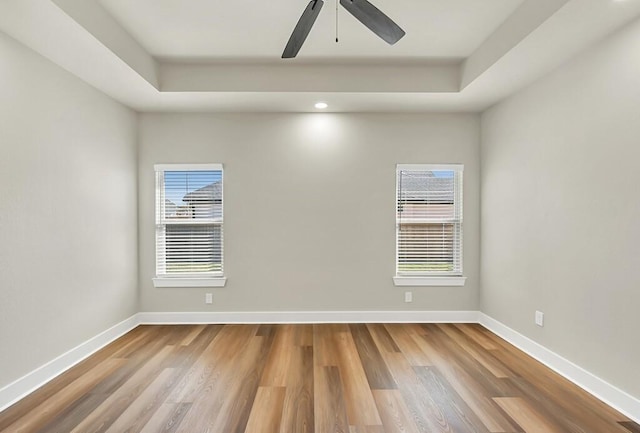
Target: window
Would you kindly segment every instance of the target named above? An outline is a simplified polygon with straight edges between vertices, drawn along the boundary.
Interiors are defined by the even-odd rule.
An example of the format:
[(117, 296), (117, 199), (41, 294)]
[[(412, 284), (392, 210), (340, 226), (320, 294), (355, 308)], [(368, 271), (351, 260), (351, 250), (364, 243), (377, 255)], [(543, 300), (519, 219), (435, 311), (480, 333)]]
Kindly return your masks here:
[(463, 224), (462, 187), (463, 165), (406, 165), (402, 164), (397, 166), (396, 211), (396, 278), (394, 278), (396, 285), (462, 285), (462, 250)]
[(223, 172), (221, 164), (193, 164), (189, 165), (156, 165), (156, 277), (154, 281), (155, 287), (223, 286)]

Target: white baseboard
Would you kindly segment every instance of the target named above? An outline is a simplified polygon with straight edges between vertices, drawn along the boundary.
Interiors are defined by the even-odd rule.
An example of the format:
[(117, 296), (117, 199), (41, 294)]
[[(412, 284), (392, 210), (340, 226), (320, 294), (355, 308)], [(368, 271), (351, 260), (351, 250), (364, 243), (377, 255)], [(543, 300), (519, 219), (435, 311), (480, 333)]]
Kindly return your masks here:
[(640, 400), (612, 385), (552, 351), (485, 314), (480, 312), (478, 316), (480, 324), (564, 377), (634, 421), (640, 424)]
[(0, 389), (0, 411), (2, 411), (42, 386), (80, 362), (116, 339), (138, 326), (138, 319), (136, 314), (119, 323), (52, 360), (22, 377), (7, 385)]
[(146, 312), (138, 313), (139, 324), (202, 324), (225, 323), (231, 324), (280, 323), (430, 323), (478, 323), (478, 311), (292, 311), (276, 312)]

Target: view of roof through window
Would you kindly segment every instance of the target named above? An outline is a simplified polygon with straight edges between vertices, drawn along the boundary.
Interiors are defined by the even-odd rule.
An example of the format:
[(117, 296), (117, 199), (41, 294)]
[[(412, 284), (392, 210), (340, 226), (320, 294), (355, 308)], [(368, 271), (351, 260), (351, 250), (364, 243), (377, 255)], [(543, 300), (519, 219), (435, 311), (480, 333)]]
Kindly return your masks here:
[(217, 215), (196, 215), (188, 211), (196, 204), (202, 205), (206, 202), (211, 203), (221, 203), (222, 197), (222, 172), (218, 170), (203, 170), (201, 171), (167, 171), (164, 173), (165, 193), (165, 211), (167, 217), (188, 217), (192, 218), (205, 217), (213, 217)]

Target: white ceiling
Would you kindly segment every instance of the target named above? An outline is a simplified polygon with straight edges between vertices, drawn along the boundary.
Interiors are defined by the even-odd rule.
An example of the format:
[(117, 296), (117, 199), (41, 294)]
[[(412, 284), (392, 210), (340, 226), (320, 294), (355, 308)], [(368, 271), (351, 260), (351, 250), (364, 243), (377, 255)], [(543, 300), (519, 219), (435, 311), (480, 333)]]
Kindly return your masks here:
[(308, 40), (297, 59), (281, 60), (279, 56), (307, 0), (188, 0), (1, 0), (0, 5), (0, 30), (6, 33), (109, 96), (138, 111), (283, 112), (314, 112), (313, 102), (325, 99), (333, 112), (479, 112), (519, 90), (640, 15), (640, 0), (371, 0), (407, 30), (407, 37), (390, 48), (343, 11), (340, 16), (341, 40), (337, 47), (333, 39), (334, 0), (328, 0)]
[[(170, 58), (279, 58), (288, 39), (308, 0), (192, 0), (186, 1), (164, 0), (100, 0), (103, 6), (153, 57)], [(327, 0), (299, 56), (303, 58), (398, 58), (468, 57), (524, 0), (373, 0), (376, 6), (388, 15), (406, 31), (406, 37), (392, 47), (378, 38), (340, 6), (338, 12), (339, 44), (335, 42), (336, 0)]]

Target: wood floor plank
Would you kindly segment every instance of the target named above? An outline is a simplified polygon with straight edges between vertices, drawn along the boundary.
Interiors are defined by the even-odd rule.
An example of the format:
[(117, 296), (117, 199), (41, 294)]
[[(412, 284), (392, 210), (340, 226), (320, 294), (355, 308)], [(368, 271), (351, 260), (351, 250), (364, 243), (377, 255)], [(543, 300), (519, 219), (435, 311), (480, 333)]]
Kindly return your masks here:
[(502, 340), (496, 338), (496, 342), (502, 346), (502, 350), (494, 351), (496, 357), (500, 357), (515, 371), (522, 377), (509, 379), (521, 391), (522, 397), (526, 396), (528, 401), (544, 409), (547, 417), (552, 417), (558, 422), (562, 424), (567, 432), (591, 432), (598, 433), (603, 431), (620, 433), (624, 432), (615, 421), (630, 421), (621, 414), (537, 361)]
[(384, 361), (366, 325), (364, 324), (351, 324), (350, 330), (358, 353), (368, 381), (369, 385), (372, 390), (379, 389), (396, 389), (397, 386)]
[(374, 390), (373, 393), (382, 421), (385, 433), (419, 433), (419, 430), (410, 414), (405, 402), (399, 390)]
[(167, 345), (177, 346), (181, 346), (183, 341), (187, 338), (191, 331), (193, 325), (161, 325), (165, 327), (164, 332), (166, 339), (165, 341)]
[[(69, 432), (75, 428), (79, 422), (85, 418), (99, 406), (109, 395), (91, 394), (87, 394), (82, 398), (73, 403), (60, 413), (54, 418), (49, 420), (42, 428), (38, 429), (38, 433), (56, 433)], [(9, 430), (0, 430), (4, 432)]]
[[(161, 328), (142, 324), (126, 335), (127, 339), (118, 339), (105, 349), (109, 350), (109, 356), (113, 358), (128, 358), (132, 353), (141, 352), (145, 345), (158, 344), (162, 344), (157, 340), (161, 340), (164, 332)], [(112, 346), (119, 342), (116, 346)]]
[(456, 432), (483, 433), (489, 433), (489, 431), (466, 403), (448, 383), (435, 367), (413, 367), (414, 370), (426, 392), (431, 396), (437, 406), (443, 413), (446, 424), (451, 426), (452, 430)]
[(309, 324), (299, 324), (294, 326), (294, 333), (295, 335), (294, 340), (296, 345), (306, 347), (313, 346), (313, 325)]
[(520, 397), (500, 397), (493, 400), (514, 419), (523, 429), (525, 433), (564, 433), (560, 426), (552, 424), (548, 419), (534, 409), (530, 404)]
[(162, 365), (165, 360), (174, 350), (175, 346), (165, 346), (146, 363), (128, 380), (110, 396), (88, 416), (79, 423), (71, 432), (74, 433), (86, 433), (105, 432), (109, 427), (143, 391), (155, 378), (164, 369)]
[(419, 432), (424, 433), (451, 433), (451, 429), (442, 410), (425, 390), (422, 386), (418, 377), (409, 362), (405, 357), (403, 353), (387, 353), (383, 355), (395, 379), (398, 384), (398, 388), (406, 404), (410, 414)]
[(164, 369), (152, 382), (123, 412), (106, 431), (106, 433), (137, 432), (142, 430), (154, 413), (162, 404), (175, 380), (175, 373), (174, 369)]
[(620, 425), (626, 428), (629, 432), (634, 433), (640, 433), (640, 425), (634, 422), (630, 421), (625, 421), (627, 422), (619, 422)]
[(445, 378), (447, 382), (461, 397), (484, 426), (491, 432), (514, 432), (518, 431), (518, 427), (491, 399), (492, 395), (467, 371), (461, 365), (457, 363), (453, 357), (447, 355), (448, 352), (435, 341), (429, 340), (428, 337), (423, 337), (423, 342), (434, 360), (434, 363), (438, 370)]
[(349, 433), (385, 433), (384, 427), (381, 425), (350, 425), (349, 428)]
[(142, 339), (149, 330), (138, 327), (123, 336), (88, 358), (82, 361), (72, 368), (52, 380), (44, 387), (26, 397), (2, 412), (0, 415), (0, 431), (3, 431), (10, 425), (25, 414), (34, 411), (36, 407), (51, 398), (54, 398), (58, 391), (82, 376), (89, 373), (100, 363), (109, 358), (112, 358), (113, 352), (128, 344), (133, 340), (140, 338)]
[(429, 366), (433, 365), (433, 361), (407, 329), (403, 324), (388, 324), (384, 326), (404, 356), (412, 366)]
[[(619, 424), (611, 420), (601, 416), (603, 412), (594, 412), (589, 409), (587, 405), (583, 405), (579, 395), (568, 397), (571, 403), (560, 401), (557, 397), (553, 399), (548, 396), (547, 392), (538, 387), (539, 384), (532, 384), (521, 378), (512, 378), (511, 381), (523, 391), (522, 395), (527, 397), (526, 402), (544, 414), (546, 420), (562, 427), (562, 431), (569, 433), (597, 433), (605, 431), (609, 433), (627, 433)], [(540, 383), (544, 384), (545, 379), (541, 378)], [(580, 389), (580, 393), (585, 392)]]
[(195, 325), (197, 326), (189, 327), (189, 331), (185, 337), (184, 337), (180, 343), (180, 345), (186, 346), (190, 345), (197, 336), (202, 332), (203, 332), (206, 327), (206, 325)]
[[(132, 376), (139, 373), (152, 357), (160, 351), (168, 347), (172, 348), (172, 356), (180, 353), (179, 348), (169, 344), (170, 341), (176, 341), (177, 339), (172, 327), (162, 326), (157, 328), (153, 327), (147, 327), (149, 334), (138, 343), (139, 347), (136, 350), (136, 344), (128, 345), (125, 348), (127, 352), (126, 354), (121, 351), (115, 352), (113, 358), (126, 359), (126, 364), (108, 377), (91, 390), (91, 394), (102, 395), (108, 397), (114, 393), (131, 379)], [(163, 363), (170, 364), (179, 362), (168, 355), (164, 359)], [(175, 327), (182, 329), (184, 327)], [(181, 335), (180, 331), (177, 335)]]
[(499, 378), (481, 362), (461, 346), (458, 341), (453, 339), (442, 329), (442, 325), (436, 324), (423, 325), (428, 334), (422, 337), (426, 341), (431, 341), (438, 347), (438, 351), (446, 354), (450, 361), (458, 365), (472, 377), (481, 387), (486, 395), (498, 397), (509, 397), (520, 396), (519, 391), (508, 381), (500, 380), (504, 378)]
[(341, 324), (328, 324), (326, 325), (313, 325), (314, 364), (320, 366), (338, 366), (339, 362), (339, 357), (338, 348), (335, 343), (335, 337), (341, 333), (345, 333), (349, 332), (347, 325)]
[(383, 324), (367, 324), (366, 326), (375, 342), (380, 352), (400, 352), (400, 348), (399, 348)]
[(31, 417), (21, 417), (6, 429), (15, 433), (35, 431), (43, 427), (53, 417), (64, 408), (71, 405), (83, 396), (89, 392), (92, 387), (110, 374), (120, 366), (122, 365), (123, 361), (118, 359), (107, 359), (96, 366), (96, 375), (83, 375), (59, 391), (54, 398), (47, 399), (34, 409)]
[(253, 338), (234, 367), (227, 375), (225, 396), (220, 411), (220, 415), (210, 432), (229, 433), (244, 433), (264, 368), (267, 356), (272, 346), (275, 329), (274, 325), (270, 325), (268, 331), (263, 329), (260, 335)]
[(480, 331), (481, 325), (475, 324), (453, 324), (453, 326), (471, 338), (485, 350), (494, 350), (499, 348), (495, 341)]
[(256, 328), (237, 327), (226, 327), (212, 330), (214, 337), (199, 355), (195, 361), (168, 398), (168, 402), (185, 403), (193, 403), (202, 392), (206, 392), (214, 387), (242, 348), (255, 333)]
[(268, 356), (263, 374), (260, 382), (260, 386), (265, 387), (282, 387), (286, 386), (289, 371), (291, 367), (292, 357), (295, 352), (295, 338), (294, 327), (291, 325), (282, 325), (277, 329), (272, 348)]
[(499, 378), (515, 377), (517, 375), (514, 373), (499, 360), (492, 356), (490, 352), (483, 350), (481, 346), (473, 341), (457, 328), (451, 325), (437, 325), (441, 330), (455, 342), (465, 351), (496, 377)]
[(208, 355), (202, 355), (190, 370), (204, 368), (203, 375), (191, 374), (186, 393), (182, 393), (180, 398), (175, 398), (175, 392), (170, 396), (169, 401), (192, 402), (191, 409), (179, 425), (177, 432), (182, 433), (190, 433), (196, 431), (211, 432), (221, 428), (215, 424), (223, 422), (220, 417), (225, 415), (222, 411), (230, 390), (237, 391), (242, 384), (233, 382), (239, 372), (239, 367), (246, 369), (248, 363), (257, 358), (263, 344), (262, 337), (255, 337), (258, 328), (254, 326), (230, 326), (224, 328), (207, 349)]
[(492, 432), (510, 432), (517, 431), (515, 423), (504, 414), (491, 399), (492, 395), (477, 380), (477, 376), (472, 376), (455, 358), (448, 347), (444, 346), (439, 340), (432, 338), (425, 334), (420, 337), (421, 344), (430, 355), (433, 361), (434, 365), (445, 378), (448, 383), (462, 398), (487, 429)]
[(314, 413), (314, 373), (313, 350), (313, 346), (306, 346), (304, 347), (297, 347), (293, 349), (291, 368), (289, 372), (284, 403), (280, 433), (314, 433), (315, 428)]
[(279, 433), (282, 419), (282, 415), (286, 390), (285, 387), (260, 386), (257, 391), (245, 430), (246, 433)]
[(98, 433), (260, 433), (264, 431), (282, 433), (559, 433), (640, 433), (639, 425), (477, 324), (338, 324), (290, 325), (181, 325), (139, 326), (0, 414), (0, 433)]
[(112, 357), (117, 358), (147, 358), (146, 354), (151, 353), (168, 344), (167, 341), (170, 337), (170, 328), (162, 325), (158, 326), (142, 325), (146, 330), (146, 332), (139, 335), (139, 336), (135, 341), (131, 341), (113, 354)]
[(349, 425), (347, 421), (346, 407), (344, 399), (342, 383), (338, 367), (332, 366), (327, 367), (321, 366), (314, 368), (314, 412), (315, 432), (320, 433), (350, 433)]
[(192, 403), (163, 403), (153, 415), (151, 419), (144, 426), (140, 433), (171, 433), (175, 432), (184, 417), (188, 412), (191, 407)]
[(382, 425), (367, 377), (351, 333), (347, 332), (344, 333), (339, 333), (335, 335), (339, 356), (339, 368), (344, 390), (344, 400), (346, 405), (348, 421), (350, 425)]

